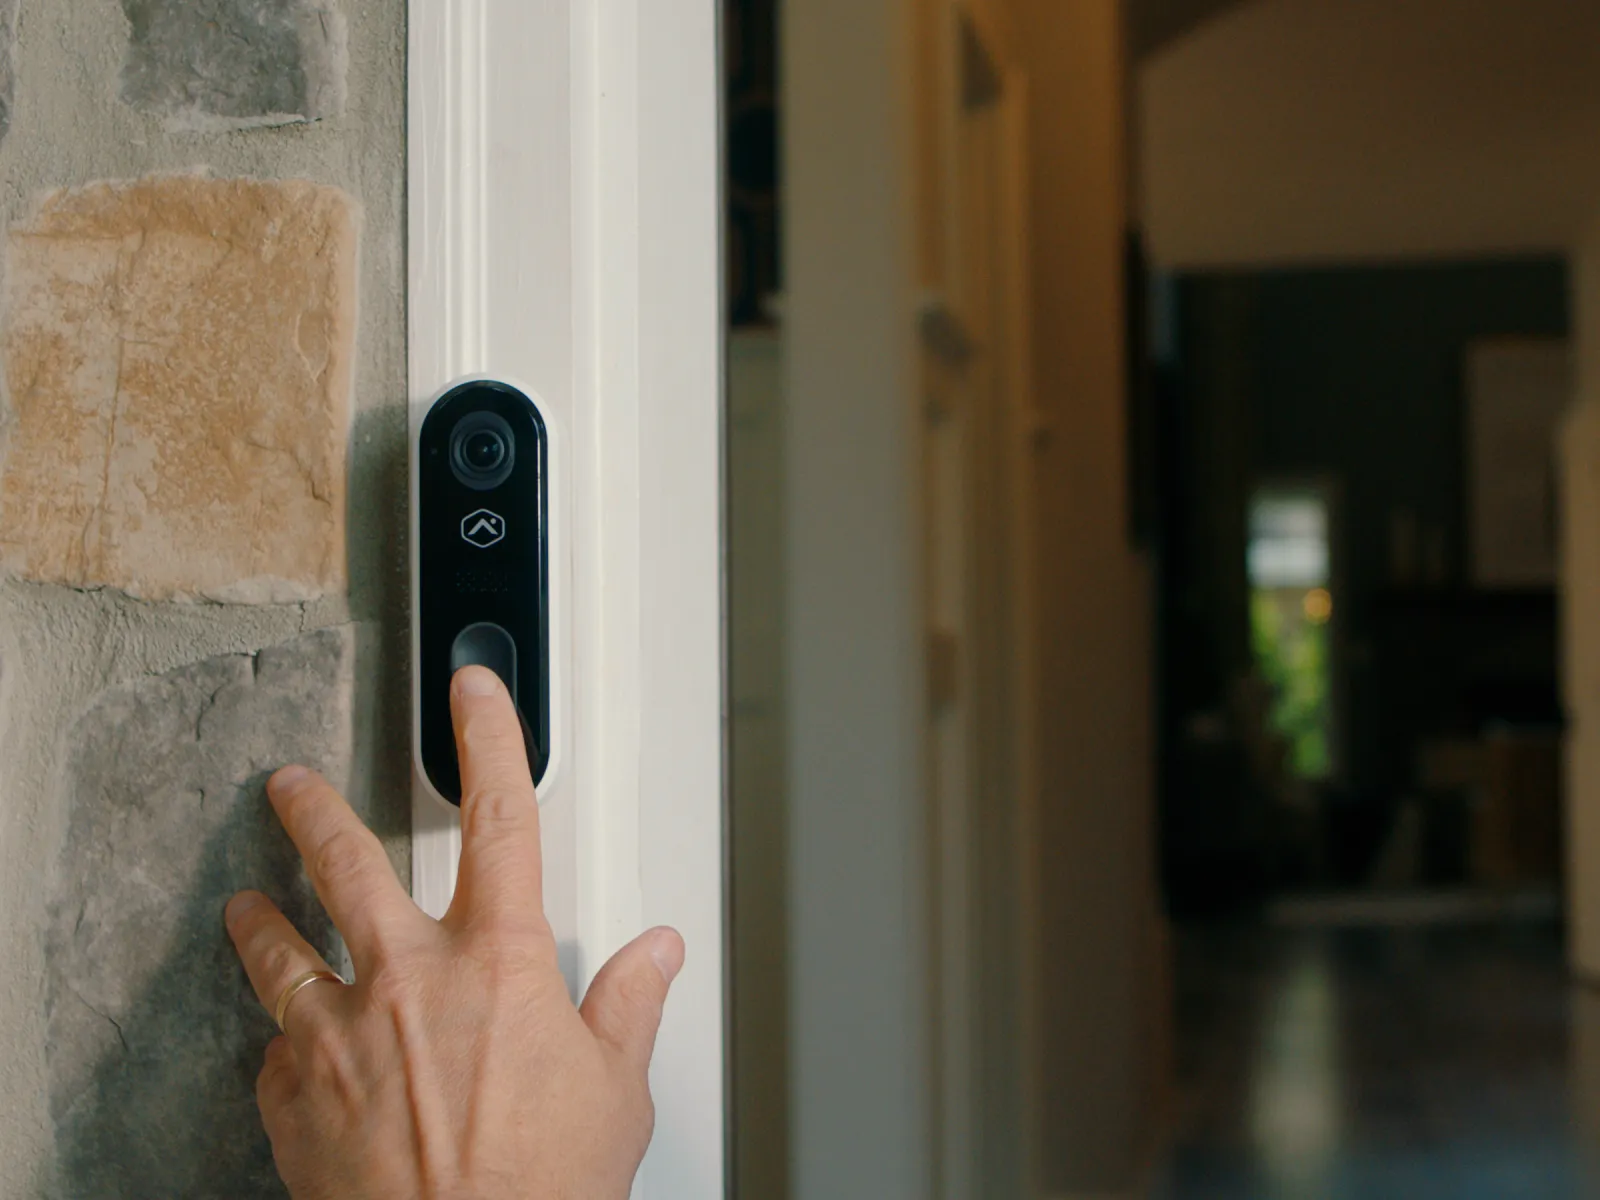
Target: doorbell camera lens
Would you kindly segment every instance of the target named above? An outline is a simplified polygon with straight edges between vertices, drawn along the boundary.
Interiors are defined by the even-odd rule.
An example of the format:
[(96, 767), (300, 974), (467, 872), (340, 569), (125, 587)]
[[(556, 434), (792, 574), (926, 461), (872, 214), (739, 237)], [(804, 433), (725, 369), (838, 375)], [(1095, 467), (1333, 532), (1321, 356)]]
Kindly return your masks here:
[(487, 490), (500, 486), (510, 477), (514, 466), (514, 438), (510, 425), (497, 413), (481, 411), (468, 414), (458, 422), (452, 434), (450, 451), (451, 465), (456, 478), (467, 487), (477, 490)]
[(463, 440), (463, 456), (468, 465), (475, 471), (488, 474), (498, 469), (504, 460), (507, 449), (505, 442), (499, 433), (490, 429), (482, 429), (474, 432)]

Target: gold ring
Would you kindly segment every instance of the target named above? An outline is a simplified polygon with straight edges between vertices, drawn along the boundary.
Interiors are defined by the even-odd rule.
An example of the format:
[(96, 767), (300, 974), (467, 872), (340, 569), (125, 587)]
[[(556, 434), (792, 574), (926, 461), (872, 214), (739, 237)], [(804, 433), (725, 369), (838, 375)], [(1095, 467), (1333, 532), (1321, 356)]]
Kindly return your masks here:
[(295, 997), (303, 988), (318, 982), (326, 982), (344, 985), (346, 981), (332, 971), (316, 969), (304, 973), (294, 979), (280, 994), (275, 1007), (275, 1021), (281, 1031), (285, 1029), (284, 1022), (289, 1005)]

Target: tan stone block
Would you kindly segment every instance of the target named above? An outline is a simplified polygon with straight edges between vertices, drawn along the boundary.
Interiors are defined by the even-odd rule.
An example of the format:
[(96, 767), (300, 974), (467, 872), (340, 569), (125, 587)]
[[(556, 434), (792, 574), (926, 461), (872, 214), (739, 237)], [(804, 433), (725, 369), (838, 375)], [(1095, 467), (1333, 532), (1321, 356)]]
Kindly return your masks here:
[(259, 603), (301, 601), (345, 586), (345, 483), (355, 311), (356, 213), (344, 192), (310, 183), (169, 176), (50, 194), (32, 220), (9, 233), (3, 354), (9, 397), (0, 503), (0, 565), (28, 579), (80, 587), (113, 587), (143, 598)]

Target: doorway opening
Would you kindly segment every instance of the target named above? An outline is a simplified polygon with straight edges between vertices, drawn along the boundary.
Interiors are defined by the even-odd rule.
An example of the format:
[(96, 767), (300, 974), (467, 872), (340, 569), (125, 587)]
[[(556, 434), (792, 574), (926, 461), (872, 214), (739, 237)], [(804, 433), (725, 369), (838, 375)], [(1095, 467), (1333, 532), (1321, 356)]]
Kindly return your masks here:
[[(1585, 778), (1567, 767), (1581, 719), (1563, 682), (1590, 616), (1561, 608), (1572, 581), (1558, 551), (1564, 525), (1600, 517), (1563, 501), (1562, 448), (1579, 401), (1575, 366), (1591, 311), (1575, 264), (1596, 197), (1586, 181), (1546, 190), (1527, 173), (1588, 155), (1545, 138), (1540, 114), (1573, 113), (1578, 64), (1569, 7), (1439, 3), (1330, 5), (1289, 0), (1221, 6), (1137, 64), (1147, 285), (1163, 324), (1147, 367), (1159, 571), (1160, 849), (1164, 896), (1176, 928), (1176, 1097), (1156, 1194), (1165, 1200), (1259, 1195), (1586, 1195), (1579, 1138), (1593, 1084), (1577, 1051), (1592, 1008), (1571, 981), (1570, 862), (1579, 852), (1563, 834)], [(1600, 115), (1600, 86), (1581, 85)]]
[(1261, 731), (1281, 747), (1284, 768), (1291, 777), (1313, 784), (1333, 777), (1337, 753), (1333, 677), (1334, 595), (1332, 573), (1331, 504), (1327, 489), (1313, 485), (1291, 486), (1275, 485), (1258, 488), (1250, 500), (1247, 560), (1251, 644), (1257, 677), (1271, 695), (1270, 705)]
[[(1564, 522), (1600, 508), (1600, 473), (1555, 473), (1584, 333), (1600, 300), (1600, 257), (1580, 246), (1600, 189), (1600, 11), (1561, 0), (1240, 0), (936, 0), (896, 7), (783, 5), (789, 90), (779, 139), (771, 0), (729, 6), (730, 285), (734, 326), (730, 416), (736, 1152), (747, 1191), (781, 1196), (785, 1152), (832, 1181), (855, 1168), (821, 1140), (910, 1147), (921, 1195), (1028, 1195), (1133, 1194), (1159, 1118), (1172, 1117), (1162, 1185), (1172, 1200), (1274, 1193), (1447, 1196), (1480, 1165), (1505, 1195), (1568, 1195), (1582, 1001), (1567, 990), (1564, 939), (1588, 910), (1600, 965), (1600, 905), (1566, 904), (1566, 858), (1586, 844), (1572, 781), (1600, 774), (1577, 702), (1600, 689), (1569, 668), (1587, 627), (1554, 551)], [(878, 971), (874, 1024), (830, 974), (846, 945)], [(1511, 1096), (1530, 1120), (1490, 1122), (1468, 1099)], [(1168, 1091), (1166, 997), (1177, 996), (1176, 1090)], [(803, 970), (786, 933), (822, 927)], [(794, 586), (814, 561), (830, 562), (825, 591)], [(787, 661), (785, 627), (810, 649)]]

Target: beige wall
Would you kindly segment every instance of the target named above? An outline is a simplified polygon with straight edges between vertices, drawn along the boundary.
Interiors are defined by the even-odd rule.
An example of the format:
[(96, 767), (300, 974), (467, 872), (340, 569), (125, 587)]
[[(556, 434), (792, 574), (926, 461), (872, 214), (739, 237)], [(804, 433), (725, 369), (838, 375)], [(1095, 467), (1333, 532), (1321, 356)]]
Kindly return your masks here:
[(1166, 266), (1365, 260), (1561, 250), (1572, 242), (1600, 190), (1600, 5), (1550, 0), (1250, 0), (1170, 44), (1141, 68), (1141, 209), (1153, 257)]
[(1563, 685), (1569, 728), (1567, 740), (1567, 823), (1569, 958), (1576, 973), (1591, 982), (1600, 981), (1600, 875), (1592, 867), (1600, 858), (1600, 623), (1594, 616), (1600, 609), (1600, 219), (1596, 219), (1580, 241), (1574, 254), (1572, 287), (1578, 393), (1562, 434), (1562, 500), (1563, 522), (1561, 565)]
[(915, 445), (912, 200), (907, 0), (796, 0), (783, 6), (785, 245), (786, 618), (790, 1114), (791, 1194), (799, 1200), (923, 1200), (931, 1194), (930, 1034), (922, 656)]
[(1035, 384), (1049, 432), (1035, 459), (1034, 490), (1040, 804), (1039, 1013), (1042, 1026), (1041, 1171), (1048, 1195), (1114, 1192), (1133, 1186), (1154, 1129), (1164, 999), (1158, 988), (1160, 936), (1153, 878), (1151, 616), (1149, 572), (1126, 539), (1124, 245), (1127, 200), (1122, 38), (1115, 0), (1014, 0), (1013, 9), (1030, 76)]
[(727, 434), (729, 652), (732, 888), (732, 1031), (736, 1195), (785, 1200), (788, 1195), (788, 990), (786, 909), (785, 700), (784, 660), (784, 458), (781, 336), (774, 330), (737, 330), (730, 339)]
[[(931, 1010), (927, 956), (925, 736), (917, 437), (922, 410), (914, 369), (914, 284), (938, 279), (942, 247), (907, 218), (938, 181), (919, 161), (908, 69), (933, 51), (915, 41), (908, 0), (799, 0), (785, 6), (786, 397), (791, 1176), (795, 1197), (914, 1197), (931, 1195)], [(1008, 6), (1031, 83), (1030, 184), (1037, 400), (1049, 427), (1032, 462), (1036, 709), (1039, 737), (1037, 978), (1040, 1172), (1045, 1196), (1113, 1195), (1134, 1190), (1155, 1126), (1164, 1014), (1161, 929), (1153, 885), (1150, 588), (1146, 567), (1125, 540), (1123, 243), (1127, 215), (1124, 53), (1118, 0), (1013, 0)]]

